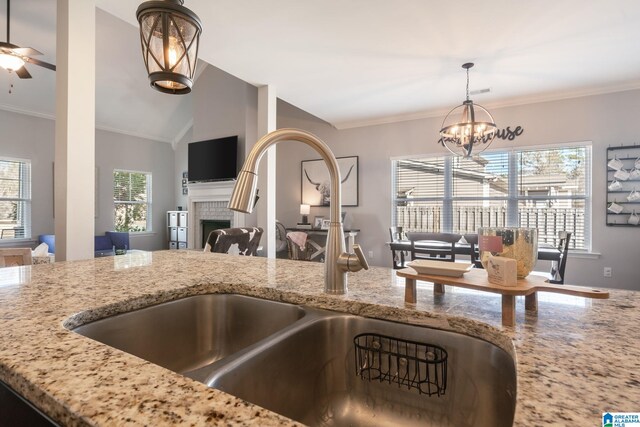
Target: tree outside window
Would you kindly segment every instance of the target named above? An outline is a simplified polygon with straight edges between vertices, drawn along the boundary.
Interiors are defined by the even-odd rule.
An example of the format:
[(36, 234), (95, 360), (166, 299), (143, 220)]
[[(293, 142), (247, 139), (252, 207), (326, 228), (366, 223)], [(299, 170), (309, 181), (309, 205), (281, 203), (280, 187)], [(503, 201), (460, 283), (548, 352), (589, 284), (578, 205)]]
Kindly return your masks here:
[(124, 232), (140, 232), (151, 231), (151, 174), (146, 172), (141, 172), (118, 170), (114, 170), (114, 230)]

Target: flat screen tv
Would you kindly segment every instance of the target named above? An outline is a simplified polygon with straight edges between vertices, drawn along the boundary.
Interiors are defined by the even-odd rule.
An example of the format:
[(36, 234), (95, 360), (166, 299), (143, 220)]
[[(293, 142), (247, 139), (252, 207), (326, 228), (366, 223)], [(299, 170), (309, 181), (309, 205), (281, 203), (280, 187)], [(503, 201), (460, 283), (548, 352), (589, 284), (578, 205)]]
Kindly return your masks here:
[(201, 182), (210, 181), (231, 180), (237, 178), (237, 150), (238, 136), (231, 136), (229, 137), (190, 143), (188, 145), (188, 178), (189, 182)]

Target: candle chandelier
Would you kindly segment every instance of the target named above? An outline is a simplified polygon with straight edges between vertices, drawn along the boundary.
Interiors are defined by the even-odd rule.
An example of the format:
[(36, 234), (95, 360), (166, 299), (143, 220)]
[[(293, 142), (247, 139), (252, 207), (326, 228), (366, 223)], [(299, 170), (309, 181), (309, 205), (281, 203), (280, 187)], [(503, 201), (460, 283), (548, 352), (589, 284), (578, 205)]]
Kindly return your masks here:
[(163, 0), (161, 1), (147, 1), (139, 6), (137, 12), (137, 19), (140, 25), (140, 33), (143, 57), (146, 69), (149, 75), (150, 85), (155, 89), (165, 93), (176, 94), (188, 94), (191, 90), (196, 68), (199, 38), (202, 30), (201, 22), (197, 15), (183, 5), (183, 0)]
[(444, 119), (440, 133), (440, 143), (455, 155), (461, 155), (464, 157), (470, 157), (481, 152), (486, 149), (496, 136), (497, 127), (491, 114), (482, 106), (474, 103), (469, 98), (469, 69), (473, 67), (474, 63), (465, 63), (461, 67), (466, 70), (467, 77), (466, 84), (466, 100), (460, 105), (451, 110)]

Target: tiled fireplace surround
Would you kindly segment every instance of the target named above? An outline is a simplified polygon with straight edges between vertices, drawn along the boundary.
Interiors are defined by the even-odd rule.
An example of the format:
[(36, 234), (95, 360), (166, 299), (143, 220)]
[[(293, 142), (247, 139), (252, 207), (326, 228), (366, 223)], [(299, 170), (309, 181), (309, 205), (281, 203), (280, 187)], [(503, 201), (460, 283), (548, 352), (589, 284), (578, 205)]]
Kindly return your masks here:
[(225, 181), (223, 182), (199, 183), (189, 184), (188, 208), (189, 222), (190, 226), (188, 230), (188, 247), (191, 249), (202, 249), (201, 239), (202, 229), (201, 220), (227, 220), (231, 222), (231, 227), (243, 227), (245, 223), (244, 214), (232, 211), (227, 208), (235, 182), (236, 181)]

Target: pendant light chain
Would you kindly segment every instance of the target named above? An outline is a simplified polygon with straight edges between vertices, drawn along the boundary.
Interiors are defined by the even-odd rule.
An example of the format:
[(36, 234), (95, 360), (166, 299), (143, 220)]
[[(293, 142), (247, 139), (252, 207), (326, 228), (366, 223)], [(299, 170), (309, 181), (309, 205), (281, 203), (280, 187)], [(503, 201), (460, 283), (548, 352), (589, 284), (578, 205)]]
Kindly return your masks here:
[(10, 0), (7, 0), (7, 23), (6, 27), (7, 35), (6, 40), (7, 44), (10, 44)]
[(466, 68), (466, 100), (469, 101), (469, 68)]

